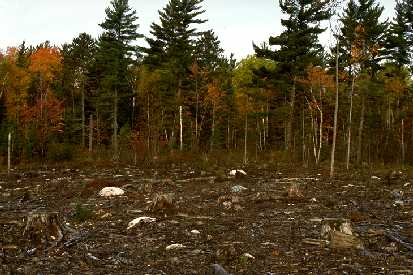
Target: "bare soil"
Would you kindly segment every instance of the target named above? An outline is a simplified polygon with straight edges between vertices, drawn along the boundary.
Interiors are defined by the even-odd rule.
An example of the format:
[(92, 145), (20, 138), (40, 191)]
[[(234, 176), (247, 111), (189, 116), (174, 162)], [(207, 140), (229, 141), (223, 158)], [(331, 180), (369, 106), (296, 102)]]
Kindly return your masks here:
[[(210, 166), (202, 169), (184, 165), (162, 165), (145, 168), (123, 165), (87, 165), (12, 171), (11, 175), (1, 174), (0, 187), (0, 274), (211, 274), (211, 264), (218, 264), (233, 274), (413, 274), (413, 173), (394, 171), (342, 173), (330, 182), (327, 172), (322, 170), (284, 169), (253, 165), (245, 168), (247, 177), (229, 177), (229, 170), (237, 167)], [(65, 238), (57, 243), (44, 243), (39, 247), (23, 234), (29, 213), (37, 211), (59, 213)], [(337, 248), (321, 237), (322, 223), (344, 219), (351, 223), (354, 236), (362, 243), (362, 247)], [(110, 186), (125, 189), (125, 195), (106, 199), (98, 195), (101, 188)], [(129, 222), (141, 216), (156, 218), (155, 222), (141, 223), (127, 230)], [(158, 196), (166, 193), (174, 199), (172, 203), (159, 203)], [(166, 250), (170, 244), (182, 244), (180, 248)], [(233, 192), (232, 188), (238, 185), (248, 189)]]

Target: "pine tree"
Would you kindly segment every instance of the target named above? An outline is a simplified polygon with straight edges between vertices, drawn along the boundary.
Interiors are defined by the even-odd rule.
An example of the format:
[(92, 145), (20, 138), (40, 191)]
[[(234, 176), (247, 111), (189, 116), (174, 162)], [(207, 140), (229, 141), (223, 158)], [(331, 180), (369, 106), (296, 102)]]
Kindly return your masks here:
[(170, 0), (164, 9), (159, 11), (160, 19), (160, 24), (153, 23), (151, 26), (151, 33), (154, 38), (146, 38), (150, 47), (145, 50), (148, 55), (146, 59), (165, 66), (174, 73), (177, 79), (176, 88), (178, 99), (181, 95), (181, 90), (183, 87), (183, 82), (188, 78), (189, 69), (192, 63), (192, 57), (197, 37), (203, 34), (198, 32), (196, 26), (207, 21), (197, 18), (205, 12), (201, 8), (202, 0)]
[(221, 47), (220, 42), (218, 38), (212, 30), (208, 30), (201, 35), (196, 42), (195, 49), (195, 58), (198, 65), (201, 69), (209, 72), (213, 72), (218, 69), (224, 60), (223, 55), (224, 51)]
[[(111, 0), (112, 7), (106, 9), (106, 20), (100, 25), (104, 31), (99, 40), (99, 49), (97, 55), (97, 62), (100, 72), (100, 91), (101, 95), (106, 95), (101, 98), (105, 103), (108, 97), (113, 98), (113, 138), (112, 142), (114, 149), (114, 158), (118, 159), (118, 122), (122, 127), (127, 121), (130, 107), (129, 100), (133, 93), (131, 82), (131, 73), (129, 69), (130, 65), (135, 64), (138, 56), (137, 51), (137, 47), (133, 45), (135, 41), (143, 36), (137, 32), (138, 24), (136, 24), (137, 18), (136, 11), (131, 9), (127, 0)], [(120, 104), (122, 112), (118, 113)], [(120, 114), (120, 120), (117, 119)]]
[(350, 67), (353, 61), (355, 55), (358, 56), (358, 60), (360, 64), (361, 69), (369, 71), (370, 76), (374, 77), (380, 68), (380, 62), (384, 57), (382, 49), (388, 23), (386, 22), (380, 22), (380, 18), (385, 8), (376, 3), (376, 0), (359, 0), (358, 3), (354, 0), (350, 0), (339, 21), (342, 23), (341, 32), (339, 36), (341, 57), (339, 61), (346, 65), (345, 66)]
[(89, 85), (90, 79), (90, 75), (96, 52), (96, 42), (89, 34), (81, 33), (78, 37), (74, 38), (71, 44), (63, 45), (62, 53), (63, 57), (63, 86), (66, 91), (66, 94), (71, 96), (70, 100), (68, 100), (71, 104), (70, 108), (72, 112), (71, 121), (74, 127), (76, 125), (75, 121), (77, 120), (76, 113), (76, 103), (80, 94), (81, 118), (81, 142), (82, 146), (85, 146), (86, 127), (85, 122), (86, 124), (86, 97), (90, 89)]
[(278, 50), (272, 51), (266, 47), (262, 48), (254, 46), (257, 56), (264, 57), (272, 59), (278, 63), (279, 72), (288, 76), (287, 82), (292, 86), (290, 97), (290, 115), (287, 127), (287, 149), (291, 149), (292, 141), (292, 123), (293, 119), (296, 93), (296, 81), (298, 77), (304, 73), (307, 66), (311, 64), (317, 64), (321, 62), (320, 58), (320, 50), (322, 48), (318, 41), (318, 35), (326, 30), (320, 27), (320, 22), (331, 18), (332, 5), (335, 1), (289, 0), (280, 0), (279, 2), (282, 12), (288, 16), (287, 20), (282, 18), (281, 23), (285, 30), (280, 35), (269, 38), (269, 46), (279, 46)]
[[(197, 39), (203, 34), (197, 30), (197, 26), (207, 21), (199, 18), (204, 12), (201, 6), (203, 0), (170, 0), (166, 6), (159, 12), (160, 20), (160, 24), (154, 23), (151, 26), (151, 37), (146, 38), (149, 48), (144, 49), (145, 55), (143, 62), (153, 68), (157, 68), (163, 70), (163, 76), (164, 86), (161, 92), (165, 107), (163, 111), (165, 123), (165, 133), (170, 144), (173, 145), (176, 137), (176, 131), (178, 107), (183, 105), (194, 96), (193, 94), (191, 74), (191, 66), (193, 62), (194, 52)], [(188, 108), (185, 105), (185, 114)]]
[(409, 39), (409, 28), (410, 28), (407, 15), (408, 15), (408, 8), (406, 0), (397, 0), (395, 10), (396, 15), (391, 23), (387, 33), (385, 48), (386, 48), (387, 59), (399, 68), (401, 68), (406, 65), (410, 64), (409, 53), (410, 49), (413, 45)]

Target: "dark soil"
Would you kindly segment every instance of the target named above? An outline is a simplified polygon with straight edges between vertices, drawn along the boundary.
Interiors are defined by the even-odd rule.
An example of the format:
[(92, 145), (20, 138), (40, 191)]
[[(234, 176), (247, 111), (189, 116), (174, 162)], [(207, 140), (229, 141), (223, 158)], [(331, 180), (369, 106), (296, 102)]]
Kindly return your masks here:
[[(138, 168), (130, 166), (111, 166), (95, 167), (90, 164), (80, 169), (72, 168), (41, 169), (30, 171), (15, 171), (1, 176), (0, 189), (0, 274), (210, 274), (211, 264), (219, 264), (232, 274), (413, 274), (413, 252), (408, 245), (413, 243), (413, 174), (394, 172), (340, 174), (331, 182), (326, 171), (280, 170), (254, 166), (245, 168), (248, 176), (229, 178), (229, 170), (235, 167), (212, 167), (201, 170), (186, 165), (154, 168)], [(58, 243), (39, 248), (23, 236), (27, 215), (33, 211), (45, 211), (58, 212), (64, 226), (65, 238)], [(322, 224), (330, 220), (350, 220), (355, 237), (362, 241), (364, 248), (345, 249), (333, 248), (319, 236)], [(106, 186), (121, 187), (126, 191), (124, 196), (109, 198), (99, 197), (98, 192)], [(156, 218), (156, 222), (139, 224), (127, 230), (129, 221), (142, 216)], [(154, 198), (159, 195), (173, 193), (173, 203), (154, 205)], [(238, 193), (230, 192), (236, 184), (248, 188)], [(170, 244), (182, 244), (184, 248), (165, 250)]]

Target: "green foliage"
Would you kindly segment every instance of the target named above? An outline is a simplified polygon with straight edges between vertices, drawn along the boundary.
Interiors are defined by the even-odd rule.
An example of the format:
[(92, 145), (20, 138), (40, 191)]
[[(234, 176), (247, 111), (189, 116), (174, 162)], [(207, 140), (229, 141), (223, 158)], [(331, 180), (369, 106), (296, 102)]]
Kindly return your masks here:
[(269, 46), (279, 46), (278, 50), (273, 51), (265, 47), (261, 48), (255, 45), (254, 46), (257, 55), (275, 60), (279, 63), (280, 70), (292, 77), (303, 73), (306, 68), (309, 64), (316, 64), (320, 63), (320, 56), (322, 48), (318, 41), (318, 35), (326, 30), (320, 27), (321, 22), (330, 18), (332, 14), (332, 4), (335, 2), (331, 0), (325, 1), (299, 0), (279, 0), (281, 11), (289, 17), (286, 19), (282, 19), (281, 23), (285, 30), (278, 36), (269, 38)]
[(398, 68), (402, 68), (403, 66), (410, 65), (413, 52), (412, 48), (413, 46), (413, 21), (411, 17), (412, 9), (413, 5), (411, 1), (405, 0), (397, 0), (395, 9), (396, 15), (391, 23), (386, 35), (385, 52), (389, 61), (395, 64)]

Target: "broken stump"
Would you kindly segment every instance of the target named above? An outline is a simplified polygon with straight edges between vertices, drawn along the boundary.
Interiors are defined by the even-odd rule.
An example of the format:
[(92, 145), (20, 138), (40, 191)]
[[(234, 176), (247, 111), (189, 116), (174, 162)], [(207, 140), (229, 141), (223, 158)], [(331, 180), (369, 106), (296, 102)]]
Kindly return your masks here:
[(330, 234), (331, 238), (330, 242), (330, 246), (331, 248), (340, 249), (363, 249), (363, 245), (361, 240), (355, 236), (343, 233), (339, 231), (332, 231)]
[(27, 216), (26, 223), (23, 233), (23, 236), (33, 247), (46, 249), (44, 248), (56, 246), (63, 238), (63, 228), (59, 216), (57, 212), (38, 211), (34, 212), (30, 212)]

